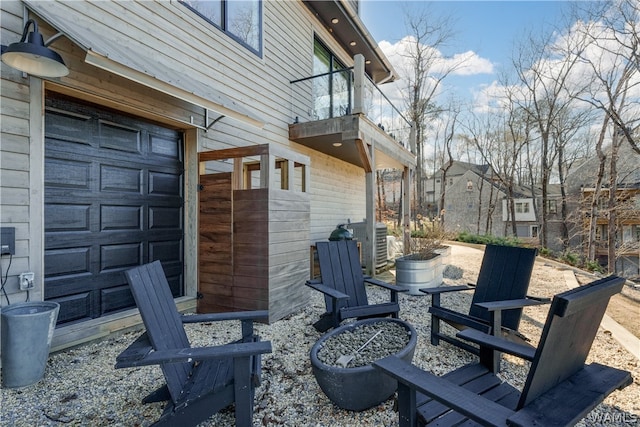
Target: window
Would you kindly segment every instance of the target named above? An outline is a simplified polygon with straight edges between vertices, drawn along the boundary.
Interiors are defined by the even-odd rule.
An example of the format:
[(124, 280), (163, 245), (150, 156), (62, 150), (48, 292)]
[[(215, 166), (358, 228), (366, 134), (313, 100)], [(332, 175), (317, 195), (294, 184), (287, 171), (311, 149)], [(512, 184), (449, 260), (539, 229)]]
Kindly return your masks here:
[(622, 227), (623, 235), (623, 243), (630, 243), (634, 241), (633, 234), (633, 227), (629, 225), (630, 226), (624, 226)]
[(555, 200), (547, 200), (547, 213), (552, 214), (557, 214), (557, 201)]
[(528, 213), (529, 211), (529, 203), (527, 202), (517, 202), (516, 201), (515, 206), (516, 213)]
[(314, 119), (321, 120), (334, 117), (338, 117), (350, 114), (351, 104), (351, 74), (350, 70), (345, 70), (345, 66), (319, 41), (315, 40), (314, 47), (313, 76), (323, 75), (313, 79)]
[(199, 15), (218, 28), (219, 28), (244, 45), (256, 54), (261, 55), (262, 49), (262, 39), (261, 35), (262, 29), (262, 0), (181, 0), (182, 3)]
[(535, 238), (539, 237), (538, 236), (538, 226), (536, 225), (532, 225), (530, 229), (530, 237)]

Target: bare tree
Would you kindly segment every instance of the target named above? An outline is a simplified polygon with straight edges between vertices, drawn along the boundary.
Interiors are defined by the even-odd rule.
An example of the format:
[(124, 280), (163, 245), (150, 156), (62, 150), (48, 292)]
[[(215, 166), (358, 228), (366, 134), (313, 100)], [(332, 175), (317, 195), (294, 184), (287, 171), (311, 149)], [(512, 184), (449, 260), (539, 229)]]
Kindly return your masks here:
[[(573, 163), (582, 151), (582, 144), (574, 143), (577, 135), (580, 135), (580, 131), (593, 119), (593, 115), (591, 111), (571, 106), (573, 107), (561, 110), (552, 126), (552, 139), (557, 157), (557, 170), (561, 196), (561, 205), (560, 209), (561, 219), (561, 237), (563, 251), (567, 251), (569, 247), (569, 215), (567, 199), (566, 177)], [(542, 208), (547, 210), (547, 205)]]
[[(522, 156), (523, 149), (529, 144), (530, 132), (527, 121), (527, 115), (513, 102), (509, 102), (509, 95), (503, 101), (503, 110), (495, 111), (487, 115), (484, 120), (475, 119), (466, 125), (466, 129), (476, 147), (477, 151), (485, 163), (490, 164), (493, 174), (492, 179), (498, 181), (506, 194), (508, 214), (509, 219), (505, 224), (505, 234), (517, 235), (515, 212), (515, 201), (516, 185), (519, 184), (518, 177), (520, 161)], [(510, 233), (507, 229), (509, 223), (511, 227)]]
[(405, 11), (405, 24), (410, 35), (402, 40), (405, 48), (401, 56), (407, 61), (407, 70), (400, 70), (406, 89), (404, 93), (408, 118), (415, 128), (416, 132), (416, 149), (417, 163), (415, 180), (417, 201), (416, 212), (423, 213), (424, 209), (424, 195), (425, 157), (424, 148), (428, 123), (429, 119), (437, 116), (440, 111), (435, 102), (443, 81), (449, 75), (464, 64), (465, 58), (455, 60), (443, 56), (442, 49), (454, 36), (451, 18), (433, 12), (423, 8), (419, 10), (414, 9)]
[[(640, 121), (640, 97), (630, 95), (640, 89), (639, 36), (640, 5), (634, 0), (619, 0), (611, 2), (589, 4), (588, 7), (574, 10), (575, 15), (586, 16), (573, 30), (589, 40), (589, 48), (576, 53), (594, 80), (587, 92), (578, 98), (601, 112), (603, 121), (596, 149), (600, 160), (600, 164), (591, 206), (591, 213), (588, 236), (588, 255), (590, 260), (594, 260), (596, 253), (596, 231), (601, 188), (604, 181), (605, 167), (608, 160), (608, 180), (609, 192), (607, 213), (608, 217), (608, 266), (610, 273), (615, 271), (617, 227), (616, 190), (618, 180), (617, 171), (618, 151), (622, 142), (626, 141), (635, 152), (640, 154), (640, 148), (634, 138), (634, 130)], [(603, 146), (607, 136), (611, 142), (608, 156), (604, 154)]]
[(440, 200), (439, 204), (441, 208), (440, 217), (440, 226), (442, 230), (445, 230), (445, 221), (446, 213), (444, 208), (445, 204), (447, 173), (455, 161), (452, 154), (452, 148), (456, 131), (456, 127), (460, 111), (460, 107), (455, 101), (451, 101), (448, 108), (447, 120), (443, 124), (443, 156), (441, 169), (442, 173)]
[(583, 25), (577, 26), (575, 31), (582, 33), (590, 40), (590, 49), (579, 53), (581, 60), (589, 66), (596, 81), (588, 95), (580, 98), (606, 114), (619, 134), (632, 148), (636, 153), (640, 154), (640, 147), (634, 138), (633, 131), (640, 123), (640, 101), (639, 97), (628, 98), (623, 102), (619, 102), (621, 97), (625, 97), (640, 86), (640, 29), (640, 4), (635, 0), (617, 0), (600, 3), (595, 2), (573, 12), (578, 16), (586, 15), (586, 18), (580, 21)]
[(586, 37), (565, 37), (558, 40), (552, 31), (541, 37), (531, 35), (521, 43), (512, 62), (520, 83), (521, 94), (512, 98), (527, 114), (535, 126), (540, 138), (541, 146), (540, 160), (542, 201), (540, 242), (543, 247), (548, 247), (547, 214), (548, 188), (552, 173), (552, 169), (557, 153), (553, 148), (553, 127), (562, 111), (569, 109), (576, 96), (583, 91), (585, 82), (581, 81), (576, 84), (571, 82), (572, 72), (587, 44)]

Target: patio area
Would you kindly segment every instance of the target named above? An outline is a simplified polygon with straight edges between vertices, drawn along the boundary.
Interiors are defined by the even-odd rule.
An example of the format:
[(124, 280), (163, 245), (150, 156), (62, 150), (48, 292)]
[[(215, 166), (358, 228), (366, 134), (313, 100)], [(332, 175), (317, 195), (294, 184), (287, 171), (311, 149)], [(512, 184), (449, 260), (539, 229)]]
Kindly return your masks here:
[[(135, 339), (137, 331), (50, 355), (44, 378), (38, 384), (22, 389), (0, 389), (0, 424), (18, 426), (147, 426), (156, 421), (162, 411), (162, 404), (142, 404), (141, 399), (165, 382), (159, 367), (115, 370), (113, 366), (117, 355)], [(263, 356), (262, 385), (256, 389), (254, 426), (397, 426), (393, 399), (363, 412), (352, 412), (335, 407), (319, 388), (311, 371), (309, 351), (321, 335), (311, 325), (325, 309), (321, 293), (310, 291), (310, 304), (300, 311), (270, 325), (258, 324), (256, 328), (262, 339), (272, 341), (273, 353)], [(606, 323), (599, 331), (588, 359), (632, 372), (634, 383), (623, 390), (615, 392), (577, 425), (582, 426), (636, 426), (640, 419), (640, 347), (634, 353), (618, 342)], [(412, 324), (418, 333), (418, 342), (413, 360), (414, 364), (440, 375), (474, 361), (474, 356), (446, 343), (436, 346), (429, 344), (430, 317), (427, 311), (430, 297), (400, 295), (400, 318)], [(529, 289), (529, 295), (548, 297), (568, 289), (572, 284), (568, 278), (574, 274), (540, 258), (536, 262)], [(200, 326), (188, 325), (187, 332), (194, 347), (230, 342), (241, 334), (239, 324), (221, 323)], [(445, 279), (446, 284), (463, 284), (475, 281), (483, 255), (481, 250), (459, 245), (452, 245), (451, 264), (463, 269), (463, 277), (457, 280)], [(548, 306), (525, 308), (520, 331), (535, 343), (540, 335)], [(522, 387), (529, 363), (506, 355), (503, 359), (502, 377), (515, 386)], [(442, 304), (467, 312), (472, 293), (468, 292), (461, 295), (443, 295)], [(229, 426), (234, 424), (233, 410), (226, 410), (201, 425), (206, 426)], [(372, 303), (387, 296), (386, 292), (369, 288)], [(393, 275), (386, 272), (382, 279), (392, 281)], [(638, 317), (638, 310), (628, 316)]]

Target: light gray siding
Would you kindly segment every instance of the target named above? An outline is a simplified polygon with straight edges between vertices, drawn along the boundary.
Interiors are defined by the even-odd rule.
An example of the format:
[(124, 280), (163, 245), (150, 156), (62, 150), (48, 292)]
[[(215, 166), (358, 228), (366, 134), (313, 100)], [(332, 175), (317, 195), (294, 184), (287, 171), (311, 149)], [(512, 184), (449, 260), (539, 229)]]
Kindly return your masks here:
[[(195, 191), (198, 173), (195, 152), (266, 143), (280, 144), (310, 157), (311, 241), (326, 239), (335, 226), (348, 220), (361, 222), (365, 215), (365, 175), (362, 169), (294, 143), (288, 139), (288, 125), (293, 119), (290, 81), (309, 76), (312, 72), (314, 34), (318, 35), (347, 66), (354, 62), (315, 20), (308, 8), (300, 1), (263, 1), (263, 56), (259, 57), (196, 15), (177, 1), (155, 1), (97, 2), (75, 1), (25, 2), (8, 0), (1, 3), (3, 44), (17, 41), (22, 33), (24, 4), (32, 5), (45, 39), (57, 32), (56, 21), (71, 23), (77, 34), (57, 40), (50, 46), (62, 55), (71, 72), (68, 76), (54, 79), (26, 78), (21, 73), (2, 64), (2, 135), (0, 151), (1, 207), (0, 217), (3, 226), (16, 227), (16, 254), (13, 259), (6, 288), (13, 302), (26, 299), (25, 293), (17, 290), (17, 275), (24, 271), (36, 271), (36, 293), (31, 299), (42, 299), (43, 230), (42, 221), (43, 158), (42, 106), (47, 89), (162, 123), (184, 131), (186, 136), (185, 247), (187, 270), (195, 267), (197, 212)], [(203, 108), (132, 81), (128, 75), (118, 75), (87, 63), (87, 56), (98, 55), (109, 51), (110, 57), (103, 60), (152, 75), (154, 70), (171, 69), (177, 86), (181, 76), (189, 76), (261, 118), (266, 123), (261, 129), (229, 118), (222, 119), (206, 132), (197, 126), (206, 126), (219, 115), (212, 111), (207, 124)], [(185, 279), (188, 295), (195, 295), (195, 279), (195, 275)], [(120, 326), (131, 326), (129, 319)], [(146, 64), (142, 58), (152, 58)], [(134, 52), (145, 52), (137, 57)]]

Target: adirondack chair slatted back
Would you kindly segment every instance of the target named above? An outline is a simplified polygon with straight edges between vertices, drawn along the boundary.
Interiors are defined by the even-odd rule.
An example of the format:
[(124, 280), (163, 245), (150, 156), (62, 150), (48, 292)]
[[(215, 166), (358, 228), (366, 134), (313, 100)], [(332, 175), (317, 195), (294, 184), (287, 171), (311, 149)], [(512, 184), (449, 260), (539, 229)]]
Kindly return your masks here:
[[(144, 265), (128, 270), (125, 274), (146, 329), (151, 344), (155, 350), (176, 349), (190, 348), (190, 344), (172, 295), (160, 261), (156, 261), (152, 263)], [(174, 402), (178, 400), (183, 386), (191, 371), (191, 363), (173, 363), (161, 365), (166, 380), (167, 386)]]
[(621, 291), (626, 279), (614, 276), (610, 276), (581, 287), (576, 288), (557, 295), (553, 299), (537, 350), (518, 404), (518, 409), (522, 408), (542, 394), (583, 368), (587, 357), (611, 296)]
[[(346, 302), (342, 303), (344, 307), (367, 306), (368, 302), (360, 260), (356, 241), (350, 240), (342, 240), (338, 241), (317, 242), (316, 245), (322, 280), (323, 284), (351, 296)], [(328, 310), (332, 310), (332, 302), (330, 298), (324, 297)]]
[[(469, 315), (490, 322), (490, 315), (486, 309), (476, 306), (475, 303), (493, 301), (499, 301), (519, 299), (525, 298), (527, 292), (537, 253), (536, 249), (491, 245), (486, 245), (485, 251), (475, 288)], [(502, 326), (517, 331), (523, 309), (505, 310), (502, 315)]]

